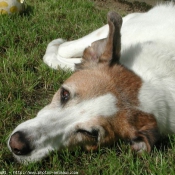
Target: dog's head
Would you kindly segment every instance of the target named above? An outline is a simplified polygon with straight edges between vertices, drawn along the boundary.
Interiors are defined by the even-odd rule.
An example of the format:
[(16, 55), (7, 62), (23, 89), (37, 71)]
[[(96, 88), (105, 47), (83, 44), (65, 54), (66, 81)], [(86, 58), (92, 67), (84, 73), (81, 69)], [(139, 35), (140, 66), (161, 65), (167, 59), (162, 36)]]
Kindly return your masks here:
[(132, 72), (119, 64), (121, 44), (120, 30), (122, 23), (122, 18), (114, 12), (110, 12), (108, 15), (109, 33), (107, 39), (100, 40), (93, 43), (92, 46), (85, 49), (83, 57), (83, 62), (77, 66), (77, 69), (73, 75), (67, 80), (63, 84), (54, 96), (51, 103), (40, 111), (35, 118), (27, 121), (19, 125), (12, 133), (8, 141), (8, 146), (18, 161), (24, 163), (32, 161), (36, 161), (46, 156), (51, 150), (59, 150), (66, 147), (70, 148), (79, 145), (87, 149), (96, 149), (100, 145), (108, 145), (121, 138), (130, 141), (132, 148), (138, 152), (145, 150), (149, 152), (156, 139), (155, 136), (157, 132), (157, 125), (153, 115), (142, 112), (138, 109), (139, 105), (138, 95), (142, 82), (140, 78)]

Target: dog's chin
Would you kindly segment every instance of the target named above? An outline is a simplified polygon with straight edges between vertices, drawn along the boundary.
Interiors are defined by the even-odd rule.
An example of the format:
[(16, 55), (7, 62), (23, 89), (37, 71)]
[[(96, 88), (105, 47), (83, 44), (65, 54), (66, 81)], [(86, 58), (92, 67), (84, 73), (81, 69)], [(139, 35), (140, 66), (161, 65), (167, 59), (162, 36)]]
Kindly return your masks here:
[(52, 149), (48, 149), (44, 148), (44, 149), (37, 151), (35, 150), (30, 153), (31, 154), (25, 155), (19, 155), (21, 156), (15, 155), (13, 152), (13, 155), (16, 161), (21, 164), (28, 165), (28, 164), (37, 162), (48, 156), (53, 150)]

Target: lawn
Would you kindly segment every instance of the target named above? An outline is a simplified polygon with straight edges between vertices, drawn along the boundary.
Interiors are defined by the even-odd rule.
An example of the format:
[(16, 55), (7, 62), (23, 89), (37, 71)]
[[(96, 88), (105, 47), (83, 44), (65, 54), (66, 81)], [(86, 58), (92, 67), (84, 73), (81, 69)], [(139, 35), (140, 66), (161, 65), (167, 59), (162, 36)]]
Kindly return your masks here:
[[(53, 95), (65, 79), (71, 75), (71, 71), (57, 70), (53, 70), (43, 63), (42, 58), (45, 52), (48, 43), (52, 40), (60, 37), (68, 40), (72, 40), (81, 37), (106, 23), (106, 16), (107, 10), (100, 8), (96, 8), (92, 1), (86, 0), (42, 0), (38, 1), (32, 0), (26, 0), (26, 9), (24, 13), (20, 15), (6, 15), (0, 16), (0, 174), (6, 173), (7, 174), (86, 174), (91, 174), (96, 175), (100, 174), (109, 175), (109, 174), (124, 175), (156, 174), (160, 175), (175, 174), (175, 137), (173, 136), (161, 140), (154, 149), (150, 155), (146, 154), (141, 157), (135, 155), (130, 151), (129, 146), (122, 142), (116, 144), (110, 148), (100, 148), (96, 153), (88, 153), (78, 148), (72, 151), (66, 150), (51, 153), (48, 158), (36, 163), (32, 163), (26, 166), (18, 163), (14, 160), (12, 155), (9, 151), (6, 144), (8, 136), (15, 127), (20, 123), (26, 120), (34, 117), (39, 110), (51, 101)], [(121, 15), (126, 15), (123, 11)]]

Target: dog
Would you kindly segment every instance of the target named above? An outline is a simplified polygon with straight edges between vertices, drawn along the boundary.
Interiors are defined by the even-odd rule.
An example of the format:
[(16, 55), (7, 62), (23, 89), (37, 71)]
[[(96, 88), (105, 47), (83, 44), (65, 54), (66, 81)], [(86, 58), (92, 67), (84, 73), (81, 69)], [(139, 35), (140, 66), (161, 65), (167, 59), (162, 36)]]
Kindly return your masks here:
[(67, 66), (75, 71), (61, 86), (54, 96), (50, 104), (39, 111), (36, 117), (25, 122), (17, 126), (11, 134), (8, 140), (8, 147), (16, 159), (21, 163), (35, 162), (48, 155), (50, 151), (81, 146), (88, 150), (96, 150), (100, 146), (107, 146), (112, 144), (120, 139), (128, 141), (131, 145), (131, 149), (137, 153), (150, 152), (155, 144), (159, 139), (161, 135), (175, 134), (175, 7), (172, 3), (157, 6), (145, 13), (138, 13), (130, 14), (123, 18), (115, 12), (109, 12), (107, 16), (108, 24), (84, 37), (74, 41), (66, 42), (62, 39), (58, 39), (53, 41), (49, 44), (44, 57), (44, 61), (50, 66), (54, 68)]

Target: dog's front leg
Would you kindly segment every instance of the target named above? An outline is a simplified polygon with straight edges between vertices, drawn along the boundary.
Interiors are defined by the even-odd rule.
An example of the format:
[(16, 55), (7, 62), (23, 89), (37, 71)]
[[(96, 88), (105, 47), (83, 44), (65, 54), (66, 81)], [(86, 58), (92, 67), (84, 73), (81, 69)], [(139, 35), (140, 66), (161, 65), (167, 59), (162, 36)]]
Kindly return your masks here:
[[(84, 50), (86, 48), (89, 46), (91, 46), (92, 43), (98, 40), (100, 40), (106, 38), (107, 38), (108, 33), (109, 29), (108, 23), (102, 27), (83, 37), (79, 39), (62, 43), (59, 47), (58, 50), (58, 55), (65, 58), (81, 58)], [(124, 24), (132, 18), (140, 14), (138, 13), (132, 13), (134, 14), (127, 15), (127, 16), (123, 18), (123, 24)]]
[(74, 70), (74, 68), (75, 64), (80, 63), (83, 52), (86, 47), (90, 46), (92, 42), (99, 40), (103, 38), (106, 38), (108, 33), (109, 28), (108, 25), (106, 25), (85, 36), (79, 39), (71, 41), (66, 42), (66, 41), (60, 38), (55, 40), (51, 41), (47, 47), (46, 53), (45, 54), (43, 58), (44, 62), (51, 67), (55, 69), (56, 69), (59, 67), (64, 68), (68, 68), (72, 70)]

